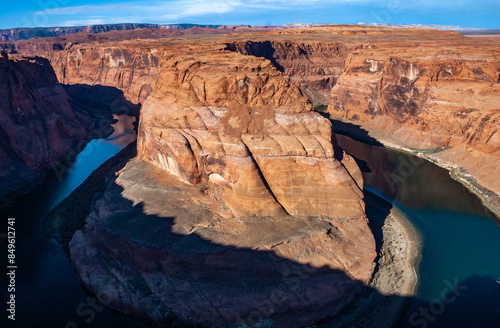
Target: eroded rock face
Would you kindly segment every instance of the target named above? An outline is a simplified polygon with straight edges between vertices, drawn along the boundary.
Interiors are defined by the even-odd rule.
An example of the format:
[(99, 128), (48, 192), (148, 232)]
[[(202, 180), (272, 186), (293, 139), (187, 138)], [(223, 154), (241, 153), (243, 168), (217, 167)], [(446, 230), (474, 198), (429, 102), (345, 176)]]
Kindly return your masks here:
[(276, 67), (276, 68), (292, 78), (292, 80), (298, 84), (303, 94), (310, 99), (314, 107), (324, 106), (328, 105), (331, 89), (335, 84), (339, 76), (343, 73), (346, 59), (356, 46), (348, 43), (332, 42), (325, 42), (297, 40), (284, 41), (280, 40), (250, 40), (245, 42), (239, 41), (226, 43), (226, 49), (244, 54), (269, 59)]
[[(412, 59), (408, 55), (396, 56), (367, 50), (351, 58), (344, 74), (340, 77), (337, 85), (333, 88), (329, 111), (337, 116), (364, 122), (385, 117), (387, 126), (384, 132), (392, 132), (394, 138), (413, 148), (421, 149), (447, 146), (451, 147), (465, 143), (486, 153), (493, 153), (499, 150), (495, 135), (498, 128), (498, 106), (500, 99), (500, 84), (497, 80), (500, 69), (500, 63), (486, 51), (481, 57), (461, 59), (466, 50), (456, 49), (457, 53), (432, 58), (432, 54), (426, 53), (426, 59), (422, 51), (415, 50)], [(403, 126), (407, 126), (406, 130), (397, 131)]]
[(0, 167), (0, 210), (6, 209), (18, 194), (25, 192), (38, 183), (43, 179), (45, 170), (49, 169), (65, 155), (69, 147), (76, 142), (84, 139), (87, 133), (86, 127), (90, 120), (85, 113), (75, 113), (68, 102), (68, 98), (64, 90), (57, 80), (49, 61), (41, 57), (5, 56), (0, 59), (0, 74), (2, 78), (0, 84)]
[(500, 64), (498, 60), (498, 44), (493, 41), (478, 41), (460, 36), (452, 37), (438, 33), (431, 37), (428, 32), (422, 31), (421, 35), (415, 33), (415, 39), (397, 43), (388, 40), (360, 49), (348, 58), (345, 70), (332, 90), (328, 112), (334, 116), (358, 122), (374, 137), (394, 146), (430, 151), (446, 150), (432, 154), (436, 159), (452, 166), (460, 166), (477, 179), (480, 184), (500, 194), (500, 184), (493, 177), (497, 175), (500, 161), (500, 116), (498, 112), (500, 101)]
[(47, 54), (56, 72), (58, 80), (63, 84), (72, 84), (101, 85), (114, 87), (124, 92), (125, 98), (135, 104), (143, 103), (153, 89), (157, 82), (159, 61), (159, 57), (166, 54), (158, 53), (158, 49), (143, 47), (118, 47), (112, 44), (108, 46), (93, 46), (85, 45), (72, 47), (70, 51), (52, 52)]
[[(361, 191), (342, 163), (334, 158), (331, 127), (329, 122), (318, 114), (311, 112), (310, 104), (288, 77), (278, 72), (268, 60), (226, 51), (220, 51), (212, 56), (194, 52), (187, 55), (175, 55), (163, 62), (158, 83), (154, 91), (143, 105), (139, 129), (138, 156), (177, 176), (182, 181), (192, 184), (206, 182), (209, 186), (220, 190), (221, 196), (234, 213), (241, 215), (279, 216), (286, 213), (294, 215), (323, 215), (333, 217), (359, 217), (364, 215)], [(205, 48), (204, 54), (213, 50)]]

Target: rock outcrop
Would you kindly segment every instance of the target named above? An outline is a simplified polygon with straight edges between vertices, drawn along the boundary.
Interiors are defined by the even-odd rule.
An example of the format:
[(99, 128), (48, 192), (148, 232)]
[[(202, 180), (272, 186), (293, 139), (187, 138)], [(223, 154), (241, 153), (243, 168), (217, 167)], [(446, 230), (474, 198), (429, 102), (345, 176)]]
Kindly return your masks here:
[[(69, 244), (69, 251), (76, 270), (85, 286), (108, 306), (140, 319), (155, 327), (178, 326), (236, 327), (266, 325), (270, 327), (299, 327), (310, 326), (320, 319), (333, 316), (366, 289), (374, 267), (374, 239), (365, 221), (358, 219), (307, 218), (281, 217), (232, 217), (223, 212), (224, 203), (202, 192), (198, 186), (187, 186), (174, 177), (141, 160), (131, 160), (112, 180), (93, 182), (105, 185), (103, 191), (93, 201), (84, 226), (73, 235)], [(73, 216), (69, 225), (75, 225)], [(59, 210), (67, 206), (62, 203)]]
[(477, 178), (479, 184), (499, 194), (500, 184), (494, 177), (499, 173), (500, 153), (500, 64), (498, 60), (498, 41), (479, 41), (461, 36), (436, 33), (430, 39), (429, 32), (423, 31), (420, 35), (416, 32), (414, 39), (399, 43), (386, 40), (358, 50), (348, 57), (345, 71), (332, 90), (328, 112), (334, 116), (357, 122), (374, 137), (394, 147), (412, 149), (416, 151), (433, 152), (432, 157), (444, 165), (463, 167), (465, 173)]
[[(211, 38), (152, 40), (74, 44), (65, 50), (46, 52), (60, 80), (67, 84), (99, 84), (120, 89), (129, 101), (142, 104), (137, 145), (138, 157), (130, 162), (114, 177), (106, 181), (102, 191), (85, 210), (85, 224), (72, 235), (68, 247), (72, 261), (84, 285), (110, 306), (159, 326), (168, 324), (236, 327), (245, 324), (271, 324), (275, 326), (302, 327), (336, 313), (364, 290), (374, 271), (375, 245), (365, 217), (361, 174), (354, 160), (337, 147), (329, 121), (313, 111), (311, 101), (301, 92), (301, 85), (282, 72), (273, 60), (228, 49), (230, 35)], [(296, 286), (289, 283), (288, 269), (299, 272)], [(316, 70), (307, 65), (294, 71), (305, 76)], [(276, 303), (263, 310), (262, 302), (268, 299)]]
[[(323, 215), (331, 217), (359, 217), (364, 215), (361, 190), (342, 163), (334, 158), (331, 124), (318, 114), (313, 112), (309, 103), (287, 76), (280, 73), (268, 60), (226, 51), (218, 51), (212, 54), (210, 48), (206, 47), (180, 55), (174, 55), (162, 62), (159, 83), (144, 104), (141, 113), (138, 142), (138, 156), (175, 175), (182, 181), (192, 184), (207, 182), (209, 188), (218, 189), (229, 208), (236, 214), (245, 215), (279, 216), (285, 213), (293, 215)], [(356, 168), (351, 166), (353, 176), (357, 174)]]
[(46, 171), (61, 160), (66, 154), (69, 148), (79, 141), (85, 138), (90, 119), (87, 114), (73, 111), (69, 103), (67, 95), (62, 87), (58, 82), (49, 61), (40, 57), (9, 56), (5, 55), (0, 60), (0, 74), (2, 78), (0, 84), (0, 178), (0, 210), (5, 210), (15, 198), (43, 180)]
[(105, 46), (87, 45), (74, 45), (69, 51), (52, 52), (47, 55), (55, 70), (60, 83), (68, 85), (80, 84), (93, 86), (98, 85), (113, 87), (123, 92), (126, 99), (134, 104), (142, 104), (152, 91), (158, 80), (159, 59), (166, 54), (154, 48), (146, 47), (122, 47), (112, 43)]

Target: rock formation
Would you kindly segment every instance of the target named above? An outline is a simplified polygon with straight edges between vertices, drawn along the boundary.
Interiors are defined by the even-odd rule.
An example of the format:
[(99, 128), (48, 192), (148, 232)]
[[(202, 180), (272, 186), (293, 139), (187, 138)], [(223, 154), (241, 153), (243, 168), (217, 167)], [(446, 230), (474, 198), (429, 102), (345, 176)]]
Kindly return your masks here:
[(228, 42), (226, 46), (227, 50), (235, 51), (247, 55), (262, 57), (268, 59), (275, 65), (278, 70), (291, 77), (294, 82), (297, 82), (302, 92), (312, 103), (314, 107), (327, 106), (330, 95), (330, 91), (344, 70), (344, 63), (346, 58), (353, 50), (353, 45), (338, 42), (324, 43), (319, 41), (309, 42), (303, 40), (291, 41), (285, 41), (279, 40), (266, 40), (264, 41), (256, 40)]
[[(62, 83), (100, 85), (120, 88), (129, 101), (142, 104), (137, 147), (138, 156), (114, 177), (106, 181), (101, 193), (87, 205), (85, 222), (69, 239), (69, 254), (84, 285), (111, 307), (161, 326), (172, 323), (215, 326), (253, 323), (255, 313), (277, 326), (301, 327), (336, 313), (364, 289), (374, 271), (375, 245), (365, 217), (361, 174), (353, 159), (336, 146), (330, 122), (314, 111), (310, 100), (303, 95), (304, 83), (296, 83), (269, 58), (244, 54), (229, 48), (229, 36), (216, 39), (207, 38), (170, 40), (155, 39), (70, 45), (67, 50), (46, 52)], [(297, 74), (317, 74), (320, 85), (330, 83), (324, 72), (307, 65), (294, 69)], [(300, 275), (297, 287), (287, 286), (289, 268), (312, 272)], [(282, 297), (271, 308), (262, 311), (260, 304), (277, 293)]]
[[(233, 327), (263, 324), (275, 327), (302, 327), (312, 325), (316, 320), (334, 315), (365, 290), (374, 268), (374, 241), (366, 222), (361, 219), (270, 217), (235, 217), (227, 213), (222, 202), (203, 193), (198, 186), (187, 185), (140, 159), (131, 160), (118, 175), (107, 181), (92, 179), (88, 183), (104, 185), (103, 192), (88, 205), (90, 212), (81, 228), (72, 236), (69, 245), (70, 256), (78, 274), (87, 288), (109, 306), (158, 327), (174, 325), (184, 326)], [(58, 210), (70, 206), (63, 202)], [(73, 215), (68, 225), (75, 225)], [(76, 200), (80, 195), (71, 195)]]
[[(311, 105), (294, 83), (269, 60), (225, 50), (227, 44), (209, 44), (189, 45), (189, 49), (182, 43), (167, 45), (152, 40), (129, 45), (113, 42), (102, 45), (91, 44), (75, 45), (66, 51), (52, 51), (47, 53), (62, 83), (102, 84), (120, 89), (132, 103), (144, 103), (141, 114), (138, 145), (140, 157), (168, 171), (188, 183), (208, 183), (220, 190), (229, 207), (236, 213), (243, 215), (278, 215), (286, 213), (294, 215), (363, 216), (362, 183), (354, 181), (351, 176), (360, 177), (359, 170), (346, 154), (342, 164), (334, 158), (331, 127), (328, 121), (311, 111)], [(297, 74), (314, 74), (318, 69), (307, 66), (293, 70)], [(258, 200), (262, 202), (258, 207), (251, 203)], [(318, 80), (330, 79), (321, 75)], [(334, 199), (339, 201), (330, 202), (325, 199)]]
[(5, 210), (18, 195), (28, 190), (36, 184), (42, 181), (46, 171), (61, 160), (66, 154), (70, 146), (79, 141), (84, 139), (87, 134), (86, 124), (91, 120), (85, 113), (74, 112), (69, 103), (68, 98), (64, 90), (57, 80), (49, 61), (39, 57), (9, 56), (5, 55), (0, 60), (1, 87), (0, 108), (0, 186), (0, 210)]
[(161, 77), (154, 91), (143, 105), (139, 129), (138, 156), (177, 176), (182, 181), (193, 184), (207, 181), (211, 187), (220, 189), (227, 204), (235, 213), (242, 215), (278, 216), (286, 213), (294, 215), (316, 215), (357, 217), (363, 215), (362, 192), (343, 165), (334, 158), (331, 126), (327, 120), (312, 112), (307, 99), (301, 95), (300, 91), (267, 60), (225, 51), (212, 55), (202, 55), (210, 51), (205, 48), (200, 51), (173, 56), (162, 64)]
[(500, 64), (498, 60), (498, 41), (478, 41), (458, 35), (434, 33), (430, 38), (430, 32), (423, 31), (412, 39), (401, 42), (386, 40), (375, 42), (369, 47), (362, 47), (348, 57), (345, 70), (332, 90), (328, 112), (336, 117), (358, 122), (376, 138), (392, 146), (427, 152), (432, 151), (435, 159), (443, 164), (462, 167), (465, 173), (477, 178), (479, 184), (499, 194), (500, 186), (498, 179), (493, 178), (498, 174), (500, 151)]

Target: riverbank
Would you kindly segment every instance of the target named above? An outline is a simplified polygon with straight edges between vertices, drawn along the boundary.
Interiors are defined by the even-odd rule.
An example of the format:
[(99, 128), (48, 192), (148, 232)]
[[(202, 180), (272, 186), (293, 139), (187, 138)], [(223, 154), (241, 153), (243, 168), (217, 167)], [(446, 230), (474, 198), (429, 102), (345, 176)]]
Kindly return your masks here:
[(405, 214), (395, 207), (393, 207), (386, 219), (383, 228), (383, 244), (379, 261), (379, 269), (374, 276), (371, 285), (384, 295), (395, 294), (406, 297), (415, 295), (418, 282), (417, 272), (421, 254), (422, 242), (419, 234), (413, 226), (408, 220)]
[(392, 327), (403, 319), (410, 304), (412, 297), (416, 295), (418, 284), (418, 268), (420, 261), (422, 243), (420, 235), (402, 212), (392, 205), (374, 194), (365, 191), (366, 210), (378, 247), (377, 267), (370, 283), (370, 290), (362, 297), (351, 303), (335, 321), (333, 326), (331, 322), (320, 327), (340, 327), (344, 328), (356, 326), (361, 327)]
[(452, 179), (460, 183), (480, 199), (483, 205), (492, 212), (500, 224), (500, 195), (493, 191), (481, 185), (476, 177), (466, 171), (468, 169), (443, 159), (439, 156), (446, 157), (443, 153), (452, 149), (430, 149), (426, 150), (407, 147), (400, 145), (394, 140), (382, 133), (369, 132), (356, 122), (329, 116), (334, 127), (335, 133), (345, 135), (356, 140), (375, 146), (382, 146), (389, 149), (416, 156), (426, 160), (448, 171)]

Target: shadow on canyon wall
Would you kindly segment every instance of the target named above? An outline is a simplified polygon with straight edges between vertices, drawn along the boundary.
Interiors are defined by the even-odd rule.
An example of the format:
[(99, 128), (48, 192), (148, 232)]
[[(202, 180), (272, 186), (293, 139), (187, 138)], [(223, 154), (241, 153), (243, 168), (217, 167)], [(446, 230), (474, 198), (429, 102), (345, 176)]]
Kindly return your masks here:
[(226, 46), (224, 50), (227, 50), (240, 53), (245, 55), (249, 55), (257, 57), (261, 57), (269, 60), (278, 71), (284, 73), (285, 69), (277, 60), (275, 54), (276, 50), (273, 45), (271, 41), (264, 41), (260, 42), (252, 41), (248, 41), (244, 43), (226, 43)]
[[(147, 214), (142, 203), (134, 204), (122, 196), (123, 188), (114, 183), (115, 175), (136, 153), (135, 145), (130, 145), (117, 156), (105, 163), (49, 215), (47, 222), (48, 234), (56, 239), (68, 253), (68, 243), (73, 238), (71, 259), (89, 291), (98, 295), (102, 302), (136, 317), (152, 326), (163, 327), (203, 327), (203, 321), (211, 326), (270, 327), (295, 327), (316, 325), (320, 327), (379, 327), (381, 305), (396, 302), (413, 303), (418, 311), (407, 315), (406, 320), (395, 323), (393, 327), (498, 327), (500, 296), (500, 289), (493, 278), (472, 276), (464, 281), (444, 282), (442, 299), (429, 301), (384, 294), (351, 278), (341, 271), (326, 267), (316, 268), (283, 258), (272, 252), (216, 244), (200, 236), (196, 232), (185, 234), (175, 232), (176, 217), (163, 217)], [(391, 205), (387, 203), (383, 206), (367, 207), (367, 211), (375, 237), (380, 241), (384, 216), (390, 211)], [(477, 295), (476, 286), (489, 286), (492, 293)], [(96, 199), (104, 196), (108, 207), (96, 209)], [(92, 208), (98, 210), (99, 218), (94, 213), (88, 218)], [(328, 316), (343, 307), (336, 316)], [(358, 295), (367, 302), (359, 301)], [(85, 235), (78, 231), (83, 228)]]
[(110, 114), (123, 115), (128, 115), (136, 117), (136, 121), (138, 121), (141, 104), (135, 104), (125, 98), (123, 91), (115, 87), (104, 86), (100, 85), (74, 84), (71, 85), (67, 84), (62, 86), (70, 98), (70, 102), (73, 107), (87, 112), (95, 116), (112, 115)]
[[(449, 171), (434, 164), (423, 158), (386, 148), (376, 139), (370, 136), (368, 132), (356, 124), (330, 119), (335, 134), (336, 144), (354, 158), (362, 173), (365, 186), (374, 188), (390, 201), (394, 201), (408, 208), (439, 211), (451, 211), (471, 215), (483, 216), (491, 218), (495, 217), (488, 209), (483, 206), (481, 201), (476, 195), (471, 193), (465, 186), (450, 177)], [(322, 116), (329, 117), (327, 113)]]
[(84, 140), (77, 143), (67, 151), (66, 155), (57, 162), (51, 165), (51, 170), (58, 178), (61, 181), (72, 166), (78, 155), (91, 140), (98, 139), (108, 138), (114, 131), (112, 124), (117, 123), (116, 116), (125, 115), (136, 117), (132, 125), (137, 134), (139, 116), (141, 104), (135, 104), (126, 99), (123, 92), (117, 88), (99, 85), (92, 86), (83, 84), (77, 84), (75, 85), (62, 85), (69, 97), (70, 104), (75, 111), (88, 113), (92, 123)]

